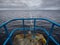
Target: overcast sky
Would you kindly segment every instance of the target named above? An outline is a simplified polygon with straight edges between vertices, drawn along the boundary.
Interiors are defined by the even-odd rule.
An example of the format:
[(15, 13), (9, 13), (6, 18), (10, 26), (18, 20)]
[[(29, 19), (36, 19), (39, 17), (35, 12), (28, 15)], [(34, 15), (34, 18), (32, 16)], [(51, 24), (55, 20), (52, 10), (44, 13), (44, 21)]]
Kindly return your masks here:
[[(5, 20), (13, 19), (13, 18), (19, 18), (22, 17), (23, 19), (24, 17), (30, 17), (31, 19), (32, 17), (42, 17), (42, 18), (49, 18), (49, 19), (55, 20), (55, 21), (60, 22), (59, 20), (60, 20), (60, 0), (0, 0), (0, 19), (5, 21)], [(21, 11), (21, 10), (28, 10), (28, 11)], [(50, 10), (50, 11), (44, 11), (44, 10)], [(29, 10), (34, 10), (34, 11), (29, 11)], [(4, 11), (4, 10), (8, 10), (8, 11)], [(43, 11), (39, 11), (39, 10), (43, 10)], [(13, 11), (10, 11), (10, 10), (13, 10)], [(35, 10), (38, 10), (38, 11), (35, 11)], [(1, 11), (2, 9), (3, 11)], [(16, 12), (15, 10), (17, 10)], [(23, 16), (21, 16), (22, 14)], [(54, 11), (54, 10), (56, 10)], [(20, 9), (20, 10), (19, 9)], [(18, 11), (19, 10), (19, 11)], [(16, 16), (17, 15), (17, 16)]]
[(9, 9), (7, 8), (12, 9), (29, 9), (40, 10), (38, 9), (43, 10), (60, 10), (60, 0), (0, 0), (0, 10), (2, 8), (7, 9), (5, 8)]

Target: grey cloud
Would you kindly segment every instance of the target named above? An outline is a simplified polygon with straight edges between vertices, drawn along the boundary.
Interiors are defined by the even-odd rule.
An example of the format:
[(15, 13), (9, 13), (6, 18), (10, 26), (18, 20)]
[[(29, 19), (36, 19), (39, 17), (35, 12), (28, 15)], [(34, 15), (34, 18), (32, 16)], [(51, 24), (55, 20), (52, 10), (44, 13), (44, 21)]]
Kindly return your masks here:
[(45, 3), (41, 6), (44, 7), (60, 7), (60, 0), (46, 0), (42, 1)]
[(43, 10), (60, 10), (60, 0), (34, 0), (36, 1), (32, 0), (0, 0), (0, 8), (4, 9), (2, 8), (12, 9), (16, 8), (17, 10), (17, 8), (22, 9), (27, 9), (30, 10), (28, 9), (34, 10), (32, 9), (36, 10), (40, 10), (38, 9)]

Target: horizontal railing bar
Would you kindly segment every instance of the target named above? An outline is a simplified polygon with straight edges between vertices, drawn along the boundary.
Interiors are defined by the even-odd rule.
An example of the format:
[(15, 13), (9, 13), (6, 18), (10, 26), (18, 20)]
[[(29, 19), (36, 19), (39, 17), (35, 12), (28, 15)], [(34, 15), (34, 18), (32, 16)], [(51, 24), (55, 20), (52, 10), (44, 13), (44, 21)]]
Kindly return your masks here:
[[(45, 32), (48, 37), (57, 45), (60, 45), (51, 35), (48, 35), (50, 34), (46, 31), (47, 30), (41, 27), (35, 27), (35, 29), (39, 29)], [(24, 29), (22, 28), (17, 28), (13, 30), (12, 31), (8, 37), (3, 44), (3, 45), (7, 45), (6, 44), (11, 37), (15, 31), (22, 30)], [(24, 28), (26, 29), (24, 30), (31, 29), (29, 28)], [(30, 30), (34, 30), (34, 28), (31, 28), (32, 29)]]
[(9, 23), (13, 21), (20, 20), (44, 20), (54, 24), (55, 25), (60, 27), (60, 24), (57, 23), (46, 18), (15, 18), (17, 19), (13, 19), (1, 24), (0, 27), (0, 28)]

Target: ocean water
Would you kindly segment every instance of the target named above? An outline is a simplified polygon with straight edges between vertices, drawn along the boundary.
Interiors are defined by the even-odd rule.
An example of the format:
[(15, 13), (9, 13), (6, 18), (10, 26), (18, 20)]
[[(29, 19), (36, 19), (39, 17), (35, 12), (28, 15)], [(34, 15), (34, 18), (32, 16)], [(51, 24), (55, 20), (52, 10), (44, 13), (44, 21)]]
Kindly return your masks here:
[(47, 18), (51, 20), (53, 20), (59, 23), (60, 23), (60, 10), (0, 10), (0, 23), (3, 22), (7, 21), (11, 19), (18, 18)]
[[(60, 24), (60, 10), (0, 10), (0, 24), (1, 24), (9, 20), (11, 20), (11, 19), (15, 19), (15, 18), (46, 18), (52, 20), (58, 23), (58, 24)], [(19, 27), (21, 23), (22, 24), (22, 22), (20, 21), (13, 22), (6, 27), (9, 27), (10, 30), (12, 27)], [(51, 24), (49, 24), (48, 22), (41, 21), (41, 23), (39, 24), (39, 21), (37, 22), (38, 25), (41, 25), (47, 28), (50, 28), (51, 27)], [(25, 21), (25, 23), (26, 25), (29, 25), (29, 24), (34, 24), (32, 23), (33, 21)], [(58, 26), (57, 28), (59, 28)], [(58, 32), (59, 32), (59, 29)], [(10, 26), (10, 25), (12, 25)], [(43, 23), (42, 22), (43, 22)], [(13, 25), (12, 24), (13, 24)], [(11, 27), (11, 28), (10, 27)], [(56, 27), (55, 27), (56, 28)]]
[[(48, 19), (52, 20), (58, 23), (58, 24), (60, 24), (60, 0), (36, 0), (35, 2), (34, 0), (28, 0), (26, 1), (26, 0), (0, 0), (0, 26), (1, 24), (7, 21), (15, 18), (48, 18)], [(18, 27), (23, 27), (21, 26), (22, 25), (22, 21), (11, 22), (11, 23), (9, 23), (7, 26), (8, 27), (8, 31), (10, 32), (13, 29)], [(60, 41), (59, 37), (60, 38), (60, 27), (58, 27), (56, 26), (54, 27), (53, 35), (58, 41)], [(45, 27), (46, 29), (48, 29), (47, 31), (49, 32), (49, 30), (51, 28), (51, 24), (47, 22), (44, 21), (40, 21), (41, 22), (37, 21), (37, 25), (41, 25), (42, 27)], [(2, 43), (3, 44), (3, 42), (6, 36), (5, 36), (5, 31), (4, 31), (4, 28), (0, 29), (0, 38), (2, 39), (0, 40), (1, 42), (0, 43)], [(25, 24), (28, 27), (29, 24), (32, 27), (31, 25), (33, 25), (33, 23), (32, 23), (33, 21), (25, 21)], [(10, 9), (12, 9), (11, 11)], [(19, 9), (21, 9), (19, 10)], [(56, 35), (56, 34), (58, 34)], [(1, 40), (2, 40), (2, 41)], [(0, 45), (1, 45), (1, 44)]]
[[(5, 22), (12, 19), (19, 18), (47, 18), (56, 22), (60, 24), (60, 10), (0, 10), (0, 25)], [(22, 24), (22, 22), (18, 21), (14, 22), (12, 22), (12, 23), (7, 25), (7, 26), (9, 30), (9, 31), (17, 27), (20, 27), (20, 24)], [(59, 42), (60, 40), (59, 41), (60, 30), (59, 32), (60, 28), (60, 27), (56, 27), (55, 25), (54, 32), (53, 31), (54, 35)], [(42, 21), (40, 25), (46, 27), (44, 28), (50, 29), (51, 28), (51, 24), (47, 22)], [(34, 21), (26, 21), (25, 24), (28, 25), (26, 24), (30, 25), (28, 24), (34, 24), (32, 22)], [(3, 32), (4, 33), (4, 28), (3, 31), (0, 29), (0, 32)], [(36, 23), (39, 25), (39, 22)], [(5, 37), (3, 35), (0, 36)], [(57, 34), (59, 35), (56, 35)]]

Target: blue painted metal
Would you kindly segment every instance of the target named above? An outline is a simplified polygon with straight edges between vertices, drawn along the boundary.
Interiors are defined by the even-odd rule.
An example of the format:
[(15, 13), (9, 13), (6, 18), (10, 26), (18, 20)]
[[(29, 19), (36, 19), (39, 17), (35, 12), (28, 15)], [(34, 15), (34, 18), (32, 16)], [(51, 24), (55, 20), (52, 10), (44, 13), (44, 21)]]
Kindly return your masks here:
[[(53, 23), (49, 32), (49, 35), (53, 35), (52, 34), (54, 30), (53, 31), (54, 27), (54, 25)], [(49, 36), (47, 39), (47, 41), (46, 45), (48, 45), (49, 40)]]
[(35, 32), (36, 20), (34, 20), (34, 29), (32, 30), (34, 30), (32, 38), (35, 38)]
[[(8, 38), (9, 34), (9, 33), (6, 25), (4, 25), (5, 32)], [(12, 45), (12, 40), (10, 38), (10, 44)]]
[[(45, 32), (48, 37), (57, 45), (60, 45), (54, 38), (50, 35), (49, 34), (46, 30), (47, 29), (43, 29), (42, 27), (35, 27), (36, 31), (38, 29), (40, 29)], [(24, 29), (22, 28), (17, 28), (13, 30), (12, 31), (8, 37), (5, 41), (3, 45), (7, 45), (6, 44), (12, 36), (13, 35), (15, 31), (22, 30)], [(30, 28), (25, 28), (25, 30), (30, 29)], [(31, 28), (31, 30), (35, 29), (33, 28)]]
[(4, 27), (6, 35), (10, 34), (9, 33), (6, 25), (4, 25)]
[(22, 20), (23, 29), (24, 33), (24, 38), (26, 34), (25, 31), (24, 20)]
[[(0, 28), (4, 27), (8, 37), (7, 38), (4, 42), (3, 45), (6, 45), (7, 42), (11, 40), (11, 38), (15, 31), (21, 30), (25, 31), (23, 30), (29, 30), (27, 29), (34, 30), (34, 34), (35, 34), (35, 30), (39, 29), (46, 33), (46, 34), (48, 37), (47, 45), (49, 40), (49, 39), (53, 41), (56, 45), (60, 45), (53, 37), (52, 35), (53, 29), (55, 25), (60, 27), (60, 24), (57, 23), (48, 19), (44, 18), (19, 18), (11, 20), (10, 20), (0, 25)], [(11, 31), (11, 32), (8, 36), (8, 30), (6, 26), (7, 24), (13, 21), (17, 21), (15, 20), (22, 20), (23, 24), (23, 28), (17, 28)], [(38, 26), (37, 28), (36, 24), (36, 20), (44, 20), (49, 22), (53, 24), (52, 25), (50, 31), (51, 32), (47, 32), (47, 30), (43, 28)], [(32, 28), (25, 28), (24, 25), (24, 20), (34, 20), (34, 27)], [(25, 33), (24, 32), (24, 34), (25, 34)]]

